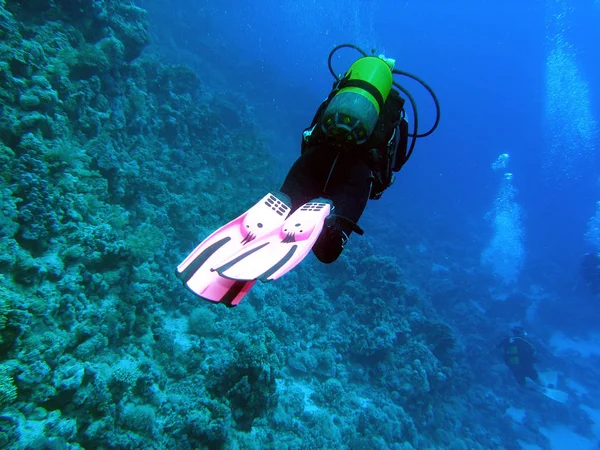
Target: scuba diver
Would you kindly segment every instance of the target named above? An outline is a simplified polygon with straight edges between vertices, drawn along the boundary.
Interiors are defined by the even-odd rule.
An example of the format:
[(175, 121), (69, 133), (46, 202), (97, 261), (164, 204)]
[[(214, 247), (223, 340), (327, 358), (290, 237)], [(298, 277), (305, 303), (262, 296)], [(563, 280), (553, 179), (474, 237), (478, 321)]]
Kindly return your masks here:
[(600, 294), (600, 255), (595, 252), (591, 253), (586, 253), (582, 259), (581, 268), (583, 278), (587, 286), (594, 295)]
[(522, 326), (516, 326), (512, 328), (512, 335), (505, 338), (501, 341), (499, 345), (504, 351), (504, 360), (506, 364), (511, 371), (520, 386), (526, 386), (526, 377), (535, 382), (539, 382), (539, 375), (534, 365), (535, 359), (535, 351), (531, 343), (525, 339), (527, 335)]
[[(293, 165), (278, 192), (270, 192), (244, 214), (220, 228), (198, 245), (177, 268), (177, 274), (187, 288), (203, 299), (224, 304), (229, 307), (236, 306), (258, 280), (265, 281), (275, 280), (295, 267), (311, 250), (322, 263), (331, 263), (339, 257), (352, 232), (362, 235), (363, 231), (357, 224), (369, 200), (379, 199), (385, 190), (393, 184), (395, 175), (411, 157), (417, 139), (430, 135), (437, 128), (440, 118), (440, 106), (433, 90), (416, 76), (394, 68), (395, 61), (382, 55), (370, 55), (352, 44), (342, 44), (335, 47), (329, 54), (328, 67), (335, 80), (332, 90), (318, 109), (310, 125), (302, 134), (301, 155)], [(417, 80), (430, 94), (436, 106), (436, 120), (429, 131), (419, 134), (417, 107), (412, 95), (394, 79), (394, 74)], [(342, 76), (335, 73), (332, 67), (332, 58), (339, 49), (347, 47), (357, 50), (361, 55)], [(409, 100), (413, 114), (413, 126), (410, 132), (401, 92)]]
[[(522, 387), (527, 387), (546, 396), (551, 399), (564, 404), (568, 399), (568, 393), (555, 389), (558, 382), (558, 373), (550, 371), (539, 374), (535, 366), (536, 357), (536, 353), (532, 344), (526, 339), (527, 333), (522, 326), (514, 326), (511, 331), (512, 335), (504, 338), (497, 346), (503, 350), (504, 362), (510, 370), (518, 383)], [(533, 383), (528, 383), (529, 378)]]

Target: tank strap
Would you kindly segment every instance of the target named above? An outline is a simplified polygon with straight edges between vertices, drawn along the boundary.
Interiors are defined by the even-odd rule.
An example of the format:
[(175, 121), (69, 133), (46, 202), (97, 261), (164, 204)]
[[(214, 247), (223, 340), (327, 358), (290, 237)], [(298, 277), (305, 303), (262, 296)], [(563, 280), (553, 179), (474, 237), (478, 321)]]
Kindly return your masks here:
[(378, 104), (380, 113), (383, 111), (384, 103), (385, 103), (382, 95), (372, 84), (367, 82), (363, 80), (353, 79), (343, 79), (340, 83), (342, 88), (350, 87), (354, 87), (362, 89), (366, 91), (374, 97)]
[(359, 235), (364, 235), (364, 230), (355, 222), (350, 219), (343, 216), (338, 215), (332, 212), (326, 219), (326, 224), (330, 226), (336, 224), (343, 226), (345, 225), (348, 228)]

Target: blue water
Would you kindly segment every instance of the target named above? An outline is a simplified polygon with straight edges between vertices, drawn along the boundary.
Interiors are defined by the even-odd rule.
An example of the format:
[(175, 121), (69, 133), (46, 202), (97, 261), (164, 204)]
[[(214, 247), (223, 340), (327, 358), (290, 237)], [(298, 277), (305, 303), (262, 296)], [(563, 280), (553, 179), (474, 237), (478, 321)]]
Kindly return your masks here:
[[(270, 125), (271, 151), (284, 161), (293, 162), (298, 150), (290, 134), (306, 125), (316, 104), (327, 94), (331, 79), (326, 67), (326, 56), (333, 46), (346, 41), (397, 58), (397, 67), (422, 77), (435, 89), (443, 108), (440, 128), (430, 137), (419, 141), (413, 157), (381, 201), (369, 205), (363, 219), (372, 244), (381, 251), (398, 257), (400, 266), (422, 283), (431, 282), (430, 275), (401, 261), (419, 248), (438, 265), (467, 269), (476, 260), (486, 257), (497, 262), (487, 269), (494, 277), (486, 281), (474, 277), (465, 284), (488, 284), (489, 296), (525, 295), (528, 299), (519, 307), (506, 301), (504, 317), (486, 314), (482, 319), (501, 327), (507, 316), (536, 330), (543, 347), (557, 357), (566, 349), (547, 341), (564, 331), (598, 344), (599, 301), (586, 290), (579, 268), (583, 252), (599, 250), (584, 239), (590, 217), (594, 214), (599, 194), (598, 125), (600, 77), (600, 51), (596, 43), (600, 37), (600, 7), (589, 1), (483, 2), (403, 1), (378, 1), (368, 2), (257, 2), (250, 4), (227, 2), (209, 14), (210, 36), (221, 40), (229, 62), (236, 61), (231, 74), (252, 84), (251, 98), (258, 103), (257, 114)], [(565, 69), (552, 74), (546, 64), (557, 36), (564, 40), (578, 76), (585, 86), (584, 90), (566, 77), (558, 92), (547, 88)], [(418, 102), (422, 130), (432, 123), (434, 112), (431, 101), (419, 86), (408, 83)], [(504, 152), (511, 156), (505, 172), (512, 173), (509, 198), (503, 200), (503, 174), (491, 170), (490, 165)], [(548, 433), (551, 448), (574, 448), (576, 437)], [(565, 105), (546, 121), (551, 96), (586, 104)], [(333, 64), (342, 72), (357, 56), (348, 51)], [(584, 136), (576, 134), (575, 121), (592, 121)], [(488, 299), (469, 298), (475, 293), (463, 284), (462, 295), (476, 302)], [(569, 372), (569, 358), (563, 355), (561, 371)], [(448, 312), (460, 329), (461, 320)], [(194, 51), (193, 41), (183, 45)], [(597, 406), (598, 398), (585, 398)], [(586, 402), (576, 394), (579, 406)]]
[[(3, 217), (0, 228), (0, 448), (352, 449), (599, 449), (600, 441), (600, 299), (587, 284), (580, 264), (585, 252), (600, 252), (600, 4), (599, 0), (473, 1), (414, 0), (264, 1), (81, 1), (81, 7), (43, 0), (0, 4), (2, 118), (0, 122), (0, 183)], [(301, 133), (333, 86), (326, 60), (333, 47), (346, 42), (395, 59), (397, 68), (421, 77), (433, 88), (441, 105), (441, 122), (433, 135), (418, 140), (414, 153), (380, 201), (370, 201), (359, 223), (366, 236), (352, 235), (340, 260), (324, 266), (311, 255), (290, 273), (271, 283), (258, 283), (239, 306), (231, 310), (196, 298), (174, 276), (175, 266), (207, 235), (280, 186), (300, 152)], [(535, 364), (543, 379), (569, 398), (563, 403), (516, 383), (497, 346), (516, 324), (524, 327), (536, 353)], [(421, 133), (434, 124), (436, 107), (425, 89), (413, 80), (397, 78), (417, 100)], [(132, 60), (125, 60), (118, 46), (132, 50), (126, 28), (148, 31), (149, 40)], [(335, 71), (342, 74), (359, 54), (344, 48), (332, 59)]]
[[(444, 218), (443, 228), (468, 240), (473, 232), (465, 226), (465, 217), (482, 217), (489, 207), (500, 180), (488, 168), (498, 155), (505, 152), (511, 155), (510, 171), (514, 173), (514, 185), (519, 191), (519, 201), (526, 214), (527, 255), (530, 263), (525, 269), (527, 276), (553, 283), (553, 289), (569, 289), (578, 275), (579, 256), (588, 249), (582, 238), (597, 197), (598, 160), (593, 151), (581, 156), (576, 147), (552, 168), (544, 168), (550, 144), (548, 128), (562, 128), (561, 121), (572, 122), (576, 117), (558, 117), (555, 123), (545, 124), (545, 60), (552, 37), (559, 33), (568, 41), (579, 72), (588, 85), (587, 95), (592, 116), (597, 117), (598, 46), (598, 7), (591, 2), (533, 2), (525, 6), (517, 2), (447, 4), (441, 1), (360, 3), (354, 1), (331, 4), (321, 2), (299, 5), (294, 2), (265, 2), (241, 5), (237, 2), (224, 2), (218, 10), (207, 13), (211, 38), (219, 39), (232, 78), (253, 83), (251, 95), (259, 106), (256, 112), (268, 121), (275, 116), (285, 134), (272, 143), (272, 151), (286, 161), (294, 161), (297, 149), (290, 145), (289, 133), (303, 126), (312, 116), (314, 104), (326, 96), (332, 78), (325, 67), (328, 51), (338, 43), (351, 42), (368, 49), (373, 48), (397, 59), (398, 67), (423, 77), (434, 88), (443, 106), (443, 120), (437, 133), (419, 143), (410, 165), (406, 166), (398, 180), (398, 187), (387, 193), (383, 201), (371, 206), (368, 215), (411, 222), (423, 220), (423, 212)], [(419, 104), (422, 128), (433, 121), (432, 104), (424, 91), (409, 83)], [(569, 279), (544, 279), (549, 265), (559, 265)], [(349, 50), (336, 66), (341, 73), (354, 56)], [(560, 172), (568, 160), (576, 167), (565, 178)], [(567, 10), (567, 25), (551, 17)], [(177, 42), (194, 52), (194, 41)], [(598, 145), (598, 133), (590, 137), (593, 146)], [(277, 127), (268, 131), (277, 135)]]

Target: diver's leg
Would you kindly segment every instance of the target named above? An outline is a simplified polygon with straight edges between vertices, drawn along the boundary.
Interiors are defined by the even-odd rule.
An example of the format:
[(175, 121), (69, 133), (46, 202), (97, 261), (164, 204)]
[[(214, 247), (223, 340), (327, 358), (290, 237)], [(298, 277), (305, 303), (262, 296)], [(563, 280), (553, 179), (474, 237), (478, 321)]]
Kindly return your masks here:
[(517, 365), (512, 365), (514, 366), (509, 366), (509, 367), (517, 382), (520, 386), (524, 387), (526, 384), (526, 374), (523, 370), (521, 366)]
[(342, 252), (345, 245), (356, 224), (360, 218), (365, 208), (369, 197), (371, 186), (371, 171), (365, 163), (357, 159), (355, 155), (341, 154), (332, 172), (323, 195), (333, 201), (334, 209), (333, 214), (326, 219), (323, 230), (313, 247), (313, 252), (322, 263), (330, 263), (336, 260)]
[(292, 212), (309, 201), (323, 196), (323, 187), (325, 186), (330, 169), (335, 159), (336, 153), (326, 149), (314, 147), (305, 151), (295, 162), (289, 171), (280, 190), (290, 198), (292, 205)]
[[(540, 383), (541, 381), (539, 375), (537, 371), (533, 365), (531, 365), (527, 370), (526, 376), (536, 383)], [(555, 387), (553, 386), (545, 386), (548, 387)]]

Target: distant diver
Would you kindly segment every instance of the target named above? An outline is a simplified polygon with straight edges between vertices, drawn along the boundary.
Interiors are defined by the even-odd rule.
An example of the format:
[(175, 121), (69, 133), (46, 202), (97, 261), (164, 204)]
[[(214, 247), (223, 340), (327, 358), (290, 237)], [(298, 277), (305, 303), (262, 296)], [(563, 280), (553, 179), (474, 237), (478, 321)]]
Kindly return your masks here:
[(516, 326), (511, 329), (512, 335), (504, 338), (497, 346), (503, 350), (504, 362), (510, 370), (520, 386), (530, 388), (552, 399), (561, 403), (565, 403), (568, 399), (568, 394), (556, 389), (557, 381), (557, 376), (556, 372), (549, 372), (539, 373), (535, 366), (536, 357), (533, 345), (526, 339), (527, 334), (522, 326)]
[(592, 294), (596, 295), (600, 294), (600, 255), (596, 252), (589, 253), (586, 253), (583, 257), (581, 265), (581, 273), (587, 287), (588, 287)]
[[(205, 300), (222, 303), (230, 307), (236, 306), (258, 280), (265, 281), (277, 279), (298, 265), (311, 249), (320, 261), (330, 264), (339, 257), (352, 232), (362, 235), (363, 231), (357, 224), (369, 199), (379, 199), (385, 190), (393, 184), (395, 176), (411, 156), (417, 139), (430, 135), (437, 128), (440, 118), (439, 102), (431, 88), (416, 76), (394, 68), (395, 61), (384, 56), (367, 55), (362, 49), (350, 44), (342, 44), (334, 48), (329, 55), (328, 66), (335, 79), (332, 91), (318, 109), (311, 124), (302, 134), (301, 154), (290, 170), (279, 192), (271, 192), (238, 218), (218, 229), (193, 250), (177, 268), (177, 274), (187, 288)], [(432, 96), (436, 109), (435, 124), (426, 132), (419, 135), (417, 107), (411, 94), (393, 79), (396, 74), (418, 81)], [(356, 49), (362, 56), (352, 64), (344, 76), (336, 75), (332, 67), (332, 59), (336, 51), (346, 47)], [(410, 133), (401, 92), (407, 97), (412, 107), (414, 124)]]

